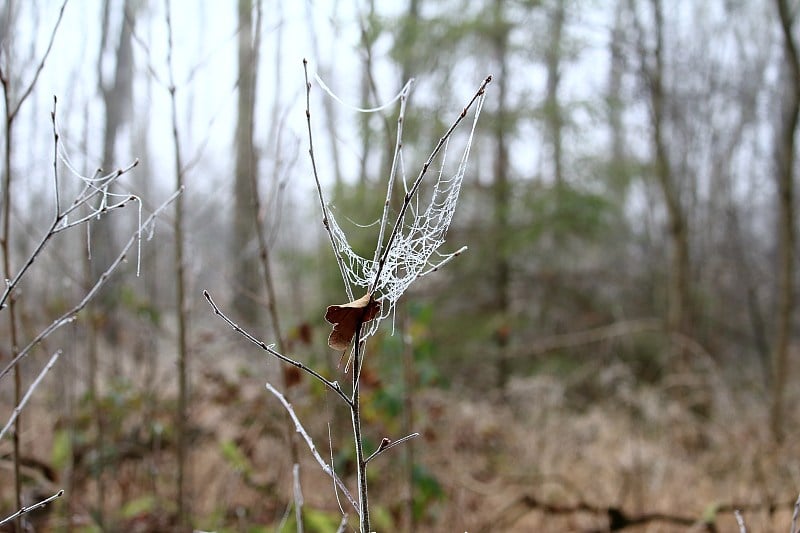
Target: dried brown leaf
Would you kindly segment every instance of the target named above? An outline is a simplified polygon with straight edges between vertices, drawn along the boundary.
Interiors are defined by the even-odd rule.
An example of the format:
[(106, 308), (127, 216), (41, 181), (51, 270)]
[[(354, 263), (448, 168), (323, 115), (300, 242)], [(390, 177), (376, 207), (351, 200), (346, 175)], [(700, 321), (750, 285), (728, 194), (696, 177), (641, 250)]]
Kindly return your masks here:
[(373, 320), (380, 312), (381, 304), (372, 298), (369, 293), (356, 300), (342, 305), (332, 305), (327, 308), (325, 319), (334, 326), (329, 338), (328, 344), (332, 348), (339, 351), (343, 351), (349, 348), (358, 327), (362, 324)]

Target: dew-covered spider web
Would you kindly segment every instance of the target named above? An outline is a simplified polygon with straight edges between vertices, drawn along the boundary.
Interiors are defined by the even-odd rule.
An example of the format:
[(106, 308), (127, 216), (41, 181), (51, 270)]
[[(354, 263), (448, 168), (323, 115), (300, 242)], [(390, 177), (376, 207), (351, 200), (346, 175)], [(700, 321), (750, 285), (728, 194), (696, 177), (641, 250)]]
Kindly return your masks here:
[[(393, 313), (397, 301), (414, 281), (430, 272), (434, 271), (466, 249), (462, 248), (454, 252), (445, 253), (440, 251), (453, 218), (464, 178), (476, 126), (485, 99), (484, 84), (462, 114), (445, 134), (413, 181), (407, 177), (403, 154), (402, 125), (406, 99), (410, 86), (410, 82), (394, 100), (400, 100), (397, 140), (391, 173), (388, 180), (387, 202), (380, 223), (375, 253), (372, 258), (364, 257), (355, 252), (330, 208), (323, 206), (329, 224), (330, 236), (349, 295), (356, 292), (355, 298), (370, 290), (381, 305), (381, 312), (375, 319), (363, 325), (362, 338), (366, 338), (375, 333), (381, 321)], [(464, 143), (459, 148), (460, 156), (454, 169), (446, 166), (453, 133), (471, 111), (472, 118), (467, 137), (455, 142)], [(404, 201), (400, 211), (392, 214), (388, 208), (394, 187), (402, 187)], [(372, 110), (354, 109), (363, 113), (385, 108), (385, 105)], [(422, 187), (423, 181), (433, 181), (432, 186)], [(319, 84), (334, 97), (323, 83)]]

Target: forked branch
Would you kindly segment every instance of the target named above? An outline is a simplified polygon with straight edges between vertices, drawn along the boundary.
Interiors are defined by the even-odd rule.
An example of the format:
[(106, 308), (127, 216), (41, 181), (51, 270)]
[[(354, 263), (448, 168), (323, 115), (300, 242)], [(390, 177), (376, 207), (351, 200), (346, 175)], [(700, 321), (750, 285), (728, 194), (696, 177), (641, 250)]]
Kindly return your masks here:
[(140, 201), (135, 195), (123, 195), (121, 200), (115, 203), (108, 204), (106, 200), (102, 201), (99, 206), (80, 218), (70, 221), (69, 217), (78, 209), (97, 197), (106, 195), (110, 185), (114, 183), (137, 166), (138, 160), (106, 176), (100, 176), (100, 170), (92, 178), (83, 178), (84, 186), (66, 209), (62, 210), (60, 206), (60, 197), (58, 167), (60, 136), (57, 125), (57, 99), (54, 97), (51, 115), (53, 138), (53, 176), (55, 200), (55, 207), (52, 222), (43, 236), (25, 260), (17, 273), (5, 283), (5, 287), (0, 298), (0, 309), (4, 308), (9, 298), (49, 241), (58, 233), (88, 222), (94, 218), (125, 206), (132, 201)]
[(282, 394), (269, 383), (266, 383), (266, 389), (270, 392), (278, 399), (289, 414), (295, 425), (296, 430), (303, 438), (307, 444), (312, 454), (324, 472), (330, 476), (334, 481), (336, 485), (342, 492), (357, 512), (359, 511), (358, 505), (346, 486), (334, 471), (332, 465), (328, 465), (325, 461), (319, 454), (311, 438), (305, 430), (298, 418), (291, 405)]
[(35, 336), (13, 359), (0, 373), (1, 379), (24, 358), (28, 355), (35, 346), (55, 331), (75, 320), (78, 314), (90, 302), (112, 274), (125, 259), (130, 250), (150, 228), (162, 211), (168, 207), (183, 191), (182, 189), (175, 192), (150, 215), (131, 237), (119, 254), (98, 279), (80, 302), (63, 314)]
[(314, 370), (302, 363), (286, 356), (275, 350), (272, 344), (268, 344), (258, 339), (236, 323), (220, 310), (219, 306), (215, 302), (208, 291), (204, 289), (203, 294), (213, 309), (215, 314), (222, 318), (232, 329), (243, 336), (249, 341), (280, 360), (297, 368), (305, 372), (318, 380), (344, 400), (348, 405), (352, 407), (351, 399), (344, 392), (338, 382), (329, 380)]

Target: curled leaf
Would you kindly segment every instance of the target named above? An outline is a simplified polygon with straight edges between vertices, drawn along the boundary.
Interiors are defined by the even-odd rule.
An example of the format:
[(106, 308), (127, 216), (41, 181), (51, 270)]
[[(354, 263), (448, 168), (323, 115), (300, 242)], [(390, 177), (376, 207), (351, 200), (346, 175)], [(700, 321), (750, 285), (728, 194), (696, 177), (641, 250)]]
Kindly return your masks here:
[(359, 326), (372, 320), (380, 313), (381, 304), (372, 298), (371, 294), (367, 293), (363, 297), (348, 303), (340, 305), (332, 305), (327, 308), (325, 319), (334, 326), (328, 341), (330, 347), (340, 352), (348, 349)]

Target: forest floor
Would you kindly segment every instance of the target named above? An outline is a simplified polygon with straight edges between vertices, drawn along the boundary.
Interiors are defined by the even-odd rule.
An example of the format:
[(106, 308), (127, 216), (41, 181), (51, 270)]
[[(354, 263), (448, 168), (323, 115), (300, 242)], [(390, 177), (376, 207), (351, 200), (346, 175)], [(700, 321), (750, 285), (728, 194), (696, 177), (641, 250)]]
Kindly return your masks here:
[[(796, 411), (788, 411), (785, 443), (776, 446), (768, 432), (766, 401), (754, 390), (727, 387), (718, 374), (671, 375), (656, 385), (642, 385), (624, 364), (613, 364), (573, 382), (545, 374), (511, 379), (504, 393), (461, 387), (420, 389), (413, 397), (413, 428), (421, 434), (410, 447), (394, 449), (371, 464), (370, 489), (376, 531), (402, 531), (408, 494), (414, 493), (417, 532), (633, 531), (739, 531), (733, 511), (739, 508), (749, 531), (788, 531), (800, 482), (800, 447)], [(263, 387), (268, 379), (278, 387), (282, 379), (277, 363), (254, 355), (199, 358), (196, 364), (192, 408), (193, 441), (190, 460), (190, 501), (199, 529), (223, 531), (275, 531), (292, 499), (291, 449), (287, 443), (287, 420), (279, 403)], [(154, 433), (153, 427), (168, 428), (171, 408), (169, 387), (160, 388), (161, 402), (151, 403), (132, 386), (108, 395), (120, 419), (107, 419), (105, 437), (107, 455), (105, 472), (98, 479), (89, 453), (80, 453), (96, 438), (88, 412), (68, 423), (51, 405), (32, 405), (28, 412), (25, 454), (60, 471), (56, 479), (39, 481), (41, 494), (58, 487), (72, 491), (55, 507), (46, 530), (66, 530), (66, 522), (87, 525), (97, 521), (98, 486), (103, 493), (103, 519), (119, 531), (166, 531), (174, 501), (174, 456), (171, 432)], [(347, 413), (334, 396), (301, 379), (287, 394), (324, 458), (334, 457), (340, 474), (350, 486), (354, 485)], [(329, 479), (317, 467), (304, 443), (298, 443), (305, 508), (311, 523), (305, 531), (324, 531), (339, 520), (339, 507)], [(366, 435), (372, 446), (383, 437), (401, 437), (400, 415), (389, 416), (381, 409), (380, 382), (364, 386)], [(72, 426), (71, 458), (66, 460), (58, 437), (66, 425)], [(790, 380), (788, 405), (800, 404), (799, 380)], [(404, 464), (411, 449), (416, 467), (413, 485)], [(10, 501), (7, 467), (2, 470), (3, 501)], [(216, 345), (204, 351), (229, 354), (242, 349)]]

